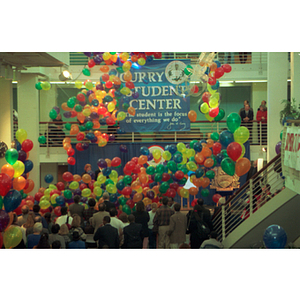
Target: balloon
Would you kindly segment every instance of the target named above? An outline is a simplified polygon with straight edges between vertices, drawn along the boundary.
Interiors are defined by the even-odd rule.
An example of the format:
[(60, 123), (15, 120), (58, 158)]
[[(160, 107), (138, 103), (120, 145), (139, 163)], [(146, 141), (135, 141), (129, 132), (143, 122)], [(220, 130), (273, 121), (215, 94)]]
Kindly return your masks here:
[(25, 168), (24, 173), (29, 173), (33, 168), (33, 162), (30, 160), (25, 160), (24, 162), (24, 166)]
[(20, 192), (16, 190), (11, 190), (4, 196), (3, 201), (3, 202), (5, 209), (5, 211), (8, 212), (15, 210), (20, 204), (22, 200), (22, 196)]
[(250, 170), (251, 164), (251, 163), (248, 158), (243, 158), (245, 157), (238, 159), (235, 165), (235, 174), (236, 172), (237, 176), (241, 176), (245, 174)]
[(218, 142), (217, 142), (213, 144), (212, 149), (213, 154), (216, 155), (220, 153), (222, 148), (222, 145)]
[(22, 144), (22, 143), (27, 137), (27, 132), (23, 129), (19, 129), (17, 130), (15, 135), (17, 140), (18, 140), (18, 142)]
[(213, 133), (211, 133), (210, 138), (214, 141), (218, 141), (219, 139), (219, 133), (215, 132)]
[(17, 246), (21, 241), (23, 237), (21, 229), (17, 226), (10, 226), (3, 234), (3, 243), (6, 249), (11, 249)]
[(228, 155), (233, 161), (237, 161), (240, 157), (242, 152), (242, 147), (239, 143), (235, 142), (233, 142), (228, 145), (226, 150), (227, 150)]
[(11, 178), (13, 178), (14, 173), (14, 169), (13, 166), (8, 163), (4, 165), (3, 165), (1, 169), (1, 173), (3, 173), (7, 175)]
[(234, 141), (238, 143), (243, 144), (249, 139), (249, 134), (250, 136), (248, 128), (244, 126), (240, 126), (239, 129), (238, 127), (234, 133)]
[(276, 154), (279, 154), (281, 152), (281, 148), (282, 142), (280, 141), (276, 144), (275, 148)]
[(191, 122), (195, 122), (197, 118), (197, 114), (194, 110), (190, 110), (188, 114), (188, 117)]
[(16, 149), (12, 148), (10, 149), (8, 149), (5, 153), (5, 158), (7, 162), (11, 165), (15, 164), (18, 159), (19, 155), (18, 151)]
[(201, 190), (201, 194), (204, 198), (205, 197), (209, 196), (209, 190), (205, 188)]
[(219, 194), (214, 194), (212, 198), (213, 202), (218, 203), (219, 200), (222, 196)]
[(240, 115), (234, 112), (227, 116), (227, 126), (230, 132), (231, 131), (233, 134), (236, 130), (236, 129), (240, 127), (241, 123), (241, 119)]
[(224, 172), (229, 175), (232, 176), (235, 174), (235, 164), (233, 160), (229, 157), (224, 158), (221, 162), (221, 167)]
[(64, 172), (62, 176), (63, 180), (67, 181), (68, 182), (74, 181), (73, 180), (73, 174), (69, 172)]
[(209, 111), (209, 116), (213, 118), (214, 118), (218, 115), (219, 111), (219, 108), (217, 107), (213, 108), (212, 107)]
[(0, 210), (0, 232), (4, 231), (4, 229), (8, 226), (10, 219), (10, 218), (8, 214), (5, 210)]
[(13, 164), (14, 172), (14, 178), (21, 176), (23, 174), (25, 170), (25, 166), (23, 162), (18, 160)]
[(34, 183), (32, 179), (27, 179), (27, 181), (28, 185), (26, 185), (23, 191), (26, 195), (27, 194), (31, 192), (34, 188), (35, 184), (34, 186)]
[(200, 107), (200, 111), (204, 114), (208, 113), (209, 111), (209, 107), (207, 103), (205, 102), (203, 103), (202, 103)]
[(235, 141), (237, 142), (239, 142), (235, 140), (234, 137), (233, 133), (227, 130), (225, 130), (221, 132), (219, 138), (220, 142), (222, 146), (227, 148), (227, 147), (230, 143)]
[(13, 181), (13, 189), (18, 190), (16, 191), (20, 191), (23, 190), (27, 183), (26, 179), (22, 176), (20, 176), (16, 178)]
[(207, 120), (211, 122), (214, 118), (209, 115), (209, 113), (206, 113), (205, 116)]
[(204, 166), (207, 168), (211, 168), (214, 164), (214, 160), (211, 158), (207, 158), (204, 162)]
[(217, 121), (221, 121), (224, 117), (225, 115), (225, 111), (224, 110), (220, 108), (219, 111), (218, 115), (214, 118), (214, 121), (219, 122)]
[(287, 240), (287, 235), (284, 229), (279, 225), (270, 225), (265, 231), (263, 236), (263, 240), (265, 245), (267, 249), (281, 249), (285, 247)]
[(188, 189), (190, 195), (194, 196), (198, 194), (199, 190), (197, 187), (190, 187), (189, 190)]
[(53, 180), (53, 176), (54, 175), (49, 174), (45, 175), (44, 179), (46, 183), (51, 183)]

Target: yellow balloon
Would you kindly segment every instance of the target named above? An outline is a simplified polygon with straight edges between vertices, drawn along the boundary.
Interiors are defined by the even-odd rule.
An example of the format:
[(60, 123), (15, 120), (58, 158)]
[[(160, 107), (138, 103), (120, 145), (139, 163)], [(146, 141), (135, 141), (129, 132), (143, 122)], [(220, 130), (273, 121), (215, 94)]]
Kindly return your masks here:
[(107, 106), (108, 111), (111, 112), (115, 109), (115, 104), (113, 102), (109, 102), (109, 104)]
[(214, 99), (210, 99), (209, 101), (209, 105), (211, 108), (215, 108), (219, 106), (219, 104), (218, 100)]
[(103, 56), (103, 60), (107, 60), (110, 59), (111, 55), (109, 52), (105, 52), (104, 54), (103, 52), (102, 58)]
[(87, 117), (88, 116), (91, 114), (91, 110), (88, 108), (87, 108), (83, 110), (82, 113), (83, 115)]
[(13, 177), (16, 178), (20, 176), (24, 173), (25, 169), (25, 166), (23, 162), (19, 160), (18, 159), (15, 163), (15, 164), (12, 165), (14, 169), (14, 173)]
[(10, 226), (3, 234), (3, 242), (6, 249), (10, 249), (15, 247), (21, 242), (22, 238), (23, 238), (21, 229), (17, 226)]
[(40, 200), (39, 205), (41, 209), (46, 209), (51, 206), (51, 203), (47, 200)]
[(200, 107), (201, 112), (205, 114), (209, 112), (209, 107), (207, 103), (205, 102), (203, 102)]
[(211, 117), (211, 115), (210, 117), (208, 113), (206, 113), (205, 116), (207, 120), (211, 122), (214, 118)]
[(18, 129), (16, 132), (16, 138), (19, 142), (19, 143), (23, 144), (22, 143), (26, 138), (27, 140), (27, 134), (26, 130), (22, 129)]
[(107, 180), (106, 176), (105, 176), (101, 174), (100, 174), (97, 179), (98, 182), (102, 184), (105, 183), (106, 179)]
[(216, 93), (216, 90), (214, 90), (210, 87), (212, 86), (207, 83), (207, 88), (208, 92), (212, 95), (212, 94)]
[(82, 87), (82, 82), (78, 80), (75, 81), (75, 86), (77, 89), (81, 89)]

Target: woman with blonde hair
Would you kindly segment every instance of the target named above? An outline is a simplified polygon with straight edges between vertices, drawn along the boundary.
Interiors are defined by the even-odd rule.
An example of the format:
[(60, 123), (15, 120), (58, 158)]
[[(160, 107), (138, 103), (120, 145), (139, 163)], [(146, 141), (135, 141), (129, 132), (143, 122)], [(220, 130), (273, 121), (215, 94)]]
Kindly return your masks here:
[(79, 233), (80, 240), (85, 241), (87, 237), (82, 228), (80, 227), (81, 223), (81, 219), (79, 215), (75, 214), (74, 213), (73, 218), (71, 225), (71, 229), (69, 231), (69, 235), (71, 239), (72, 242), (73, 238), (73, 233), (74, 231), (78, 231)]
[(66, 247), (67, 249), (67, 245), (70, 241), (71, 243), (71, 240), (69, 236), (69, 230), (67, 224), (62, 224), (60, 227), (58, 234), (62, 236), (65, 240)]
[(28, 236), (28, 235), (33, 233), (33, 227), (35, 223), (34, 220), (35, 216), (33, 212), (29, 212), (28, 215), (26, 222), (21, 226), (21, 227), (25, 229), (26, 233), (26, 236)]

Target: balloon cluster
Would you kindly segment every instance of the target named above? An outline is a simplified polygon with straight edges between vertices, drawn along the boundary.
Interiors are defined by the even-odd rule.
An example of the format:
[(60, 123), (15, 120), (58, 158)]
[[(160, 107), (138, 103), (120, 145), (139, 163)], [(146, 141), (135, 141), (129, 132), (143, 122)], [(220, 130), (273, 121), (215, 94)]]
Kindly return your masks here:
[(35, 84), (35, 88), (38, 90), (43, 90), (47, 91), (51, 89), (51, 84), (47, 81), (40, 81), (42, 82), (38, 82)]
[[(2, 247), (2, 243), (4, 243), (5, 248), (12, 248), (19, 244), (22, 238), (22, 233), (19, 227), (10, 226), (13, 220), (13, 211), (21, 215), (21, 206), (26, 205), (32, 209), (34, 202), (34, 197), (26, 195), (33, 190), (34, 186), (33, 180), (29, 179), (29, 173), (33, 168), (33, 164), (31, 160), (29, 160), (29, 154), (33, 147), (33, 142), (29, 139), (27, 139), (27, 132), (23, 129), (18, 129), (16, 133), (16, 139), (14, 142), (15, 148), (8, 149), (5, 154), (5, 158), (7, 163), (2, 166), (0, 176), (0, 231), (2, 235), (0, 233), (0, 248)], [(4, 204), (4, 211), (2, 208)]]

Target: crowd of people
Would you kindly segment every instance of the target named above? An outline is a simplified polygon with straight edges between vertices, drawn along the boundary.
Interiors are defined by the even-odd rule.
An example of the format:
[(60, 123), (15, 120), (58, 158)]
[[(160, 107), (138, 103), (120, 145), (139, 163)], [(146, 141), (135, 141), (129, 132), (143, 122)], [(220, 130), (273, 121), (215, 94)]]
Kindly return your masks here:
[(57, 217), (53, 211), (40, 214), (40, 205), (36, 204), (30, 209), (26, 204), (22, 208), (22, 213), (19, 217), (14, 212), (12, 226), (18, 226), (22, 232), (22, 240), (14, 249), (90, 249), (95, 248), (106, 249), (185, 249), (214, 248), (223, 248), (222, 244), (217, 241), (217, 235), (214, 230), (210, 212), (203, 204), (203, 200), (199, 199), (193, 209), (186, 213), (181, 211), (181, 206), (171, 198), (165, 196), (161, 198), (159, 203), (152, 203), (149, 212), (142, 201), (137, 202), (135, 211), (128, 215), (124, 212), (118, 213), (113, 203), (109, 201), (109, 194), (105, 192), (99, 202), (97, 209), (95, 199), (89, 198), (87, 208), (80, 204), (81, 196), (74, 196), (74, 202), (69, 207), (61, 206), (61, 215)]

